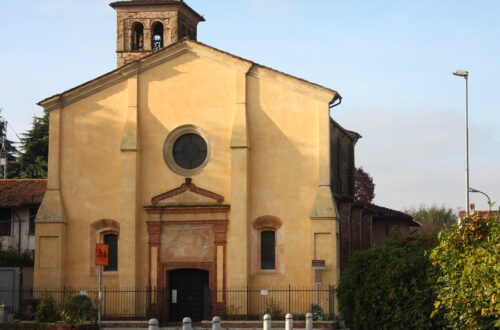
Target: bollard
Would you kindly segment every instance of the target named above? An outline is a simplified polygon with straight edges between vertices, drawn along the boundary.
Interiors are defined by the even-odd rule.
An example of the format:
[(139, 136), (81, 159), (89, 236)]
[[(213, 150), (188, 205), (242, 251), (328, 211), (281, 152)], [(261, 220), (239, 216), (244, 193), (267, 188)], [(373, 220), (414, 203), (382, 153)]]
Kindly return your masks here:
[(148, 330), (158, 330), (158, 320), (156, 319), (150, 319), (149, 321), (149, 325)]
[(183, 324), (182, 329), (185, 330), (191, 330), (192, 328), (191, 329), (192, 322), (190, 318), (189, 317), (185, 317), (182, 322)]
[(307, 313), (306, 316), (306, 330), (312, 330), (313, 328), (313, 318), (312, 313)]
[(271, 315), (269, 314), (265, 314), (263, 318), (263, 330), (271, 330)]
[(214, 316), (212, 322), (212, 330), (221, 330), (221, 321), (220, 317), (216, 316)]
[(293, 330), (293, 318), (292, 314), (288, 313), (285, 318), (285, 326), (286, 330)]

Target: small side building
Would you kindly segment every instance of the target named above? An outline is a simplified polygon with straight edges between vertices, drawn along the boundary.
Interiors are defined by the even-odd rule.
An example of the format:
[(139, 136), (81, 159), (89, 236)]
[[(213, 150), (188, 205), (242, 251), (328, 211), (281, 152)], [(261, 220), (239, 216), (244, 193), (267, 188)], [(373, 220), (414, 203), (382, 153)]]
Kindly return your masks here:
[[(34, 257), (35, 241), (35, 219), (40, 205), (46, 190), (47, 184), (47, 180), (43, 179), (5, 179), (0, 181), (0, 251), (6, 251), (13, 250), (19, 253), (23, 253), (28, 250)], [(27, 290), (33, 288), (33, 277), (34, 273), (33, 265), (27, 265), (23, 262), (17, 261), (9, 261), (10, 258), (2, 259), (0, 266), (0, 301), (5, 303), (6, 308), (9, 314), (14, 314), (20, 311), (21, 306), (19, 298), (20, 297), (19, 290)]]
[(33, 251), (35, 248), (35, 218), (47, 187), (47, 179), (6, 179), (0, 181), (0, 249), (5, 250), (11, 248), (18, 250), (20, 252), (27, 250)]

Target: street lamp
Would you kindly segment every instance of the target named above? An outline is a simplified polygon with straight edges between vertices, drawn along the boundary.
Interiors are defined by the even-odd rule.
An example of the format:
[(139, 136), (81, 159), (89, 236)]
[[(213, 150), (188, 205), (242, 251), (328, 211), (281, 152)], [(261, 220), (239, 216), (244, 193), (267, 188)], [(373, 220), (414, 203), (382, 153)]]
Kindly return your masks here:
[(466, 195), (466, 214), (468, 215), (470, 214), (469, 197), (469, 190), (470, 192), (469, 183), (469, 154), (468, 149), (469, 151), (468, 144), (468, 75), (469, 75), (468, 71), (462, 70), (458, 70), (453, 73), (454, 75), (464, 77), (465, 81), (465, 88), (466, 86), (465, 97), (466, 104), (465, 111), (465, 138), (466, 158), (465, 175), (466, 187), (465, 191)]
[(488, 200), (488, 204), (491, 211), (491, 201), (488, 195), (485, 193), (476, 189), (469, 187), (468, 191), (474, 193), (480, 193), (486, 196)]

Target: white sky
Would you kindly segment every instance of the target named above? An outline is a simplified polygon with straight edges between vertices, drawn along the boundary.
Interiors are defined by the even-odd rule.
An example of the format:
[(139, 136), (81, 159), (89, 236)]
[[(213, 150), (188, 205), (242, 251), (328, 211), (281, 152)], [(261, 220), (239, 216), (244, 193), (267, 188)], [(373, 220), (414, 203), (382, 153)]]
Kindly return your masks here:
[[(360, 133), (363, 137), (357, 144), (356, 163), (373, 176), (376, 184), (375, 203), (400, 210), (425, 204), (443, 205), (455, 209), (464, 207), (464, 107), (465, 79), (450, 74), (458, 68), (470, 71), (469, 93), (470, 185), (487, 193), (493, 201), (500, 201), (499, 104), (496, 94), (499, 90), (500, 68), (500, 1), (424, 1), (256, 0), (223, 1), (219, 0), (185, 0), (208, 20), (200, 24), (198, 39), (212, 46), (337, 90), (343, 97), (343, 103), (332, 111), (333, 118), (346, 128)], [(116, 65), (115, 48), (116, 19), (114, 10), (108, 6), (109, 1), (95, 0), (45, 0), (7, 1), (0, 1), (0, 60), (2, 64), (0, 79), (0, 105), (3, 109), (2, 114), (19, 134), (30, 128), (32, 115), (41, 115), (41, 108), (34, 104), (44, 98), (68, 89), (114, 69)], [(479, 194), (470, 194), (478, 209), (487, 209), (486, 197)], [(10, 129), (9, 138), (18, 140)]]

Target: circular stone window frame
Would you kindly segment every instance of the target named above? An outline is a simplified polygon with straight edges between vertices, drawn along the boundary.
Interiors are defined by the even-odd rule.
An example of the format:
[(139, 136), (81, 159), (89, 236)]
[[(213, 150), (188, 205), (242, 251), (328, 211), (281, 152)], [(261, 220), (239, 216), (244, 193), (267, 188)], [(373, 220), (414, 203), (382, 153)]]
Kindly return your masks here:
[[(176, 128), (171, 132), (170, 132), (165, 140), (163, 148), (163, 154), (164, 160), (169, 169), (175, 173), (184, 176), (191, 176), (197, 174), (203, 170), (203, 169), (211, 159), (212, 151), (212, 142), (208, 134), (204, 130), (199, 127), (192, 125), (184, 125)], [(175, 160), (173, 154), (173, 148), (175, 143), (179, 138), (186, 134), (195, 134), (201, 137), (205, 142), (207, 146), (207, 154), (205, 159), (202, 164), (197, 167), (193, 169), (186, 169), (178, 165)]]

